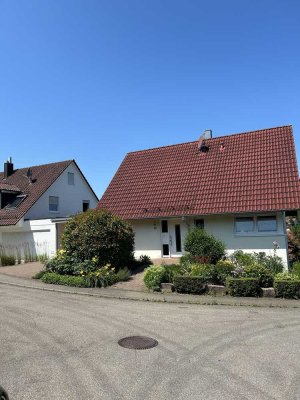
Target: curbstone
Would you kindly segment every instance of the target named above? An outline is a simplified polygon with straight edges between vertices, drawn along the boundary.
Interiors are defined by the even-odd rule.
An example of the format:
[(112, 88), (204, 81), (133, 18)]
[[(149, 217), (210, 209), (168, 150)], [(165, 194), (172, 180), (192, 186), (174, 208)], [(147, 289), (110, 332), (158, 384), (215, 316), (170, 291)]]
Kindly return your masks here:
[(207, 286), (208, 290), (208, 294), (215, 296), (225, 296), (226, 294), (226, 290), (225, 286), (220, 285), (216, 285), (208, 284)]
[(275, 292), (274, 288), (261, 288), (262, 297), (268, 297), (275, 298)]

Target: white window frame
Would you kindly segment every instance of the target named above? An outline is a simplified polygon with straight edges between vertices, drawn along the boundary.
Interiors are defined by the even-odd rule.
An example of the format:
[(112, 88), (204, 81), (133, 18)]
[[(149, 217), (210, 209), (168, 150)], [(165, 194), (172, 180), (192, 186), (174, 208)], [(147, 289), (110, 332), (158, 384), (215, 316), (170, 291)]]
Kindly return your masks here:
[[(73, 185), (71, 186), (75, 185), (75, 174), (72, 172), (68, 172), (68, 185)], [(70, 183), (70, 177), (72, 177), (72, 183)]]
[[(59, 212), (59, 196), (49, 196), (49, 212), (51, 212), (55, 213)], [(51, 210), (50, 206), (55, 204), (53, 203), (51, 203), (50, 199), (52, 198), (56, 198), (57, 200), (57, 209), (55, 210)]]
[[(279, 230), (280, 223), (279, 225), (278, 217), (277, 213), (274, 213), (270, 214), (265, 214), (251, 215), (235, 216), (234, 219), (234, 234), (237, 236), (259, 236), (278, 235), (282, 234), (284, 233)], [(276, 223), (276, 230), (259, 230), (258, 227), (258, 219), (262, 217), (275, 217)], [(250, 231), (242, 232), (237, 231), (236, 226), (236, 221), (240, 218), (252, 218), (253, 220), (253, 230)]]

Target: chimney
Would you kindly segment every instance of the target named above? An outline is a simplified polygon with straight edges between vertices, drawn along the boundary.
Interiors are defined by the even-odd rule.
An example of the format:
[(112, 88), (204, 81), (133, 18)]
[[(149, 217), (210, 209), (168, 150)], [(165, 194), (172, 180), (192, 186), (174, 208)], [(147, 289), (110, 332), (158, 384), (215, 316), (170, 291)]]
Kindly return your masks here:
[(204, 139), (211, 139), (212, 137), (212, 130), (210, 129), (208, 129), (204, 131), (203, 136)]
[(212, 137), (212, 130), (205, 130), (204, 132), (199, 139), (198, 144), (198, 150), (205, 153), (209, 151), (209, 147), (210, 146), (206, 145), (205, 140), (213, 138)]
[(10, 157), (7, 162), (4, 163), (4, 179), (8, 178), (9, 176), (13, 174), (14, 170), (13, 168), (14, 166), (12, 162), (12, 158)]

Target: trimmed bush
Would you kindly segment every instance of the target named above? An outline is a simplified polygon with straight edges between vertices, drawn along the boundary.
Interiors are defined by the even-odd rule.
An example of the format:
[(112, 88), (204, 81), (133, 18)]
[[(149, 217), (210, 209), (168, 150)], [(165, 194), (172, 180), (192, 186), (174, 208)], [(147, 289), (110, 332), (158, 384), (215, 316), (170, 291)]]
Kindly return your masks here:
[(215, 276), (215, 283), (221, 285), (225, 285), (226, 279), (227, 277), (232, 275), (232, 273), (235, 268), (234, 264), (229, 260), (221, 260), (217, 262), (218, 263), (214, 266)]
[(151, 290), (159, 291), (161, 283), (164, 282), (165, 270), (163, 266), (153, 266), (146, 269), (144, 275), (144, 282), (147, 288)]
[(175, 291), (179, 293), (196, 294), (202, 294), (204, 293), (206, 289), (206, 285), (202, 278), (193, 276), (179, 276), (175, 277), (173, 282)]
[(69, 286), (78, 287), (89, 287), (89, 286), (84, 277), (78, 276), (59, 275), (59, 274), (51, 272), (47, 272), (42, 276), (41, 281), (48, 284), (53, 284)]
[(258, 278), (260, 287), (268, 288), (273, 286), (273, 275), (270, 270), (269, 270), (263, 266), (258, 264), (248, 265), (244, 270), (244, 276), (248, 278)]
[(194, 262), (203, 263), (212, 263), (214, 264), (224, 256), (225, 252), (225, 244), (214, 236), (210, 234), (201, 228), (193, 228), (187, 235), (185, 240), (184, 249), (194, 258)]
[(258, 297), (259, 295), (260, 289), (259, 284), (259, 280), (255, 278), (238, 278), (228, 277), (226, 280), (226, 286), (228, 291), (231, 296), (240, 297)]
[(107, 264), (111, 264), (118, 269), (129, 264), (133, 257), (134, 241), (134, 234), (132, 228), (128, 223), (104, 210), (95, 209), (79, 214), (70, 219), (66, 224), (62, 238), (62, 248), (65, 252), (65, 256), (73, 259), (78, 263), (97, 258), (97, 263), (96, 267), (101, 267)]
[(300, 297), (300, 281), (298, 277), (298, 280), (279, 280), (275, 279), (274, 284), (275, 293), (276, 297), (279, 297), (293, 299), (299, 299)]

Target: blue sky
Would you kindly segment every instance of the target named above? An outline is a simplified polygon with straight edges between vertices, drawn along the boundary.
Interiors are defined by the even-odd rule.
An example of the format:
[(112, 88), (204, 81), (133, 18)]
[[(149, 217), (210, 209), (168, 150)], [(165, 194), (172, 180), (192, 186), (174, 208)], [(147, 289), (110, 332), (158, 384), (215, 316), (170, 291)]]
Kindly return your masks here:
[(289, 124), (293, 125), (299, 161), (300, 141), (300, 77), (300, 2), (295, 0), (250, 0), (236, 1), (116, 0), (0, 0), (0, 130), (1, 134), (0, 161), (12, 155), (16, 168), (73, 158), (74, 157), (99, 196), (103, 193), (126, 153), (130, 151), (195, 140), (209, 127), (215, 136)]

